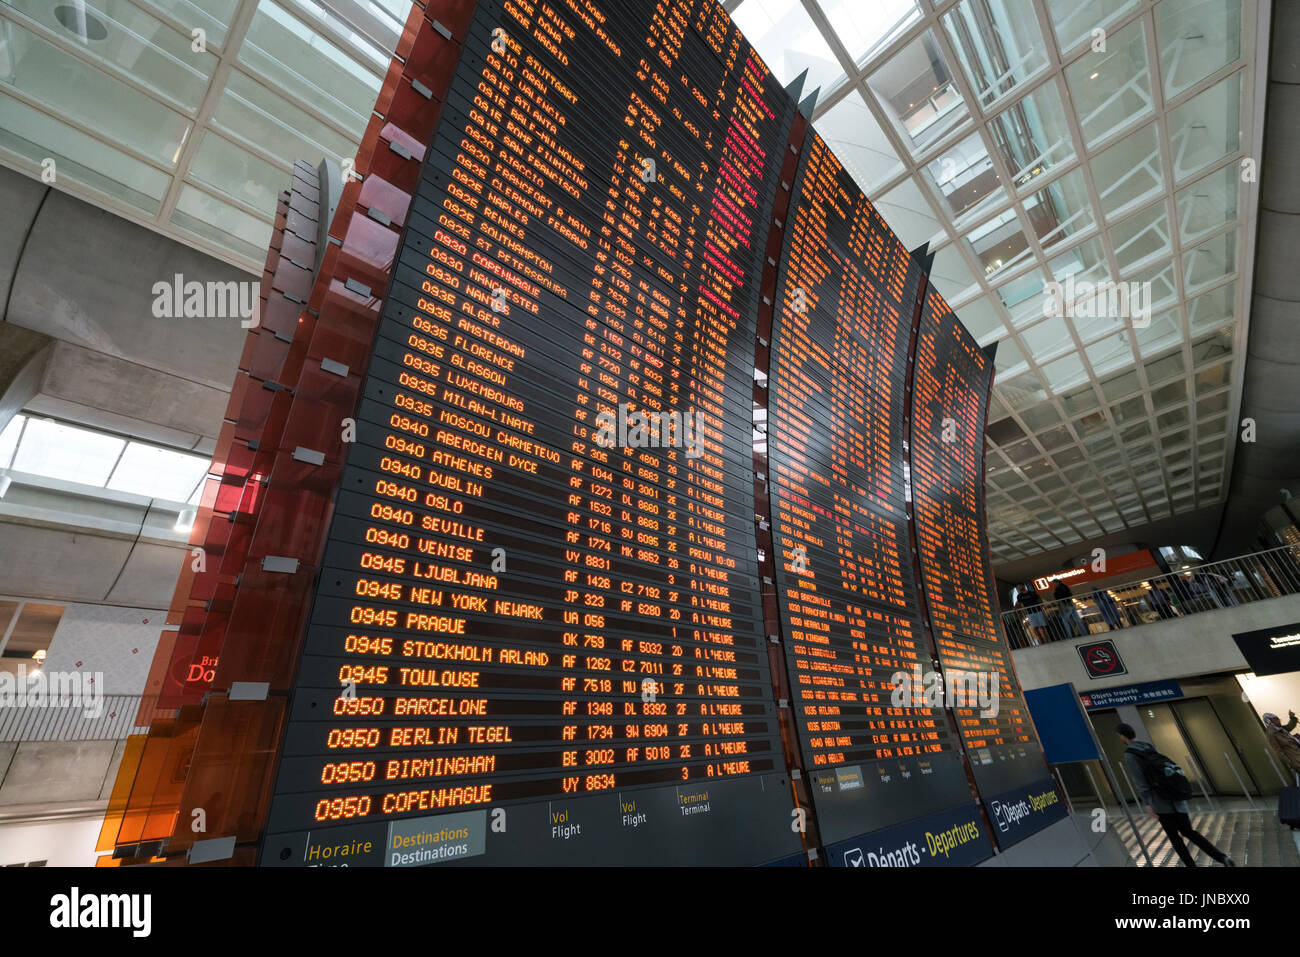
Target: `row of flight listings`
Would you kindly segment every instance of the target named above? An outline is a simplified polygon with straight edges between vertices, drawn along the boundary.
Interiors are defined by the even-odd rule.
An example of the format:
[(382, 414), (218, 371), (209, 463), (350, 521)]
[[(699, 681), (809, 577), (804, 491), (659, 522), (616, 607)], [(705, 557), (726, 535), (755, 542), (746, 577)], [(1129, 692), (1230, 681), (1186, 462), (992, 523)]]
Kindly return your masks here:
[(414, 199), (372, 355), (299, 668), (261, 857), (264, 865), (713, 864), (953, 865), (979, 863), (1063, 816), (996, 621), (983, 514), (983, 433), (993, 366), (924, 277), (929, 264), (905, 249), (724, 12), (713, 0), (671, 3), (550, 6), (482, 0), (476, 9)]

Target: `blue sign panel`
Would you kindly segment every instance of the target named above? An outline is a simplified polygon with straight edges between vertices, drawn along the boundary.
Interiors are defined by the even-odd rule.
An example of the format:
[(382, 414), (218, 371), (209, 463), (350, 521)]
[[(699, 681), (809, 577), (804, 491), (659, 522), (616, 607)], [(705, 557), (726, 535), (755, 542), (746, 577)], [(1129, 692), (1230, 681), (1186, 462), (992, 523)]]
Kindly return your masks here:
[(1085, 709), (1092, 710), (1103, 708), (1111, 708), (1123, 705), (1135, 705), (1184, 697), (1180, 684), (1175, 680), (1165, 680), (1120, 687), (1088, 691), (1079, 695)]
[(994, 836), (999, 846), (1004, 850), (1066, 816), (1067, 810), (1051, 778), (1045, 778), (1034, 784), (1020, 787), (985, 800), (985, 805), (994, 826)]
[(971, 803), (828, 846), (827, 853), (829, 866), (868, 867), (971, 866), (992, 857), (992, 847), (977, 805)]
[(1099, 756), (1095, 741), (1073, 685), (1063, 682), (1057, 685), (1026, 691), (1025, 698), (1049, 763), (1056, 764), (1097, 760)]

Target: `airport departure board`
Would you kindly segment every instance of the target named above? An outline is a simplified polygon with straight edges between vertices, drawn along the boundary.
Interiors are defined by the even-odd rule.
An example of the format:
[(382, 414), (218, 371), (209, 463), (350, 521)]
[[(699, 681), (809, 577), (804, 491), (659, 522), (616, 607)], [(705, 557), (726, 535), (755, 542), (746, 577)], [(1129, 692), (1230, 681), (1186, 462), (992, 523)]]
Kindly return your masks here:
[(466, 864), (759, 864), (801, 853), (765, 647), (756, 570), (750, 405), (759, 269), (795, 105), (717, 3), (479, 2), (417, 193), (368, 370), (299, 671), (264, 847), (263, 863)]
[[(982, 440), (992, 364), (933, 292), (918, 311), (925, 267), (895, 236), (825, 143), (812, 131), (794, 143), (796, 105), (715, 0), (478, 0), (415, 192), (367, 370), (295, 682), (261, 854), (263, 865), (760, 864), (805, 861), (802, 815), (811, 810), (830, 862), (978, 863), (992, 851), (963, 759), (963, 740), (980, 787), (1018, 788), (1044, 770), (1017, 686), (1006, 680), (997, 718), (922, 699), (922, 680), (937, 668), (1012, 673), (999, 633), (983, 527)], [(776, 580), (765, 579), (755, 526), (771, 532)], [(1001, 828), (1000, 810), (1047, 798), (1005, 791), (988, 807)], [(767, 475), (753, 457), (766, 413)], [(807, 786), (793, 781), (786, 759), (797, 746)], [(756, 512), (756, 482), (765, 488), (771, 514)], [(758, 330), (772, 308), (771, 346)], [(897, 677), (917, 683), (900, 703)]]
[(773, 532), (786, 659), (803, 756), (823, 838), (834, 842), (971, 800), (970, 791), (942, 707), (894, 706), (895, 675), (931, 673), (931, 656), (922, 627), (912, 563), (907, 511), (905, 434), (909, 351), (921, 270), (822, 139), (811, 133), (805, 142), (785, 237), (772, 339), (769, 450)]
[[(997, 794), (1049, 775), (998, 624), (998, 606), (985, 529), (983, 483), (986, 409), (994, 373), (993, 355), (980, 347), (938, 293), (931, 287), (924, 298), (915, 350), (910, 458), (919, 567), (931, 624), (944, 670), (998, 676), (997, 707), (958, 706), (953, 709), (980, 792)], [(991, 701), (991, 685), (985, 699)]]

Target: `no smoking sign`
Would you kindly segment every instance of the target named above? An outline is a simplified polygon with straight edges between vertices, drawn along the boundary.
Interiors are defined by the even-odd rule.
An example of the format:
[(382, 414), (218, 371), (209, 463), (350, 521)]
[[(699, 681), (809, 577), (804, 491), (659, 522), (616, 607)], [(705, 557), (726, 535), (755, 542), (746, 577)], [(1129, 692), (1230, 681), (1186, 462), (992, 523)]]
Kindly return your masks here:
[(1127, 674), (1127, 670), (1112, 640), (1104, 640), (1079, 644), (1076, 648), (1090, 678), (1098, 679)]

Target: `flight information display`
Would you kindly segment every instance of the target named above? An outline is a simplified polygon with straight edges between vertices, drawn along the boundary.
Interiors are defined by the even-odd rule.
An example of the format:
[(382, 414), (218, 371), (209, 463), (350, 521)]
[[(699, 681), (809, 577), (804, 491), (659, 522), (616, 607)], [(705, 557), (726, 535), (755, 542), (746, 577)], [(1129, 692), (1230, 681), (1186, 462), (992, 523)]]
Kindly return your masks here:
[(972, 800), (955, 740), (941, 703), (926, 703), (919, 693), (898, 697), (900, 673), (919, 686), (933, 665), (919, 610), (908, 525), (905, 433), (909, 351), (921, 270), (822, 139), (811, 133), (805, 141), (786, 230), (773, 328), (770, 377), (769, 452), (773, 539), (785, 651), (802, 752), (822, 836), (828, 844)]
[(966, 699), (953, 709), (981, 795), (996, 794), (1049, 776), (1013, 671), (1009, 651), (998, 627), (995, 585), (985, 533), (983, 481), (986, 414), (994, 370), (993, 354), (982, 350), (935, 289), (929, 288), (924, 299), (915, 349), (910, 460), (918, 560), (931, 626), (945, 673), (960, 672), (983, 680), (983, 701)]
[[(766, 863), (801, 853), (765, 647), (755, 549), (750, 398), (760, 266), (795, 105), (716, 2), (480, 1), (417, 190), (371, 358), (305, 643), (264, 844), (264, 864)], [(907, 583), (896, 569), (877, 579), (863, 566), (854, 579), (882, 610)], [(884, 261), (904, 296), (907, 263)]]

